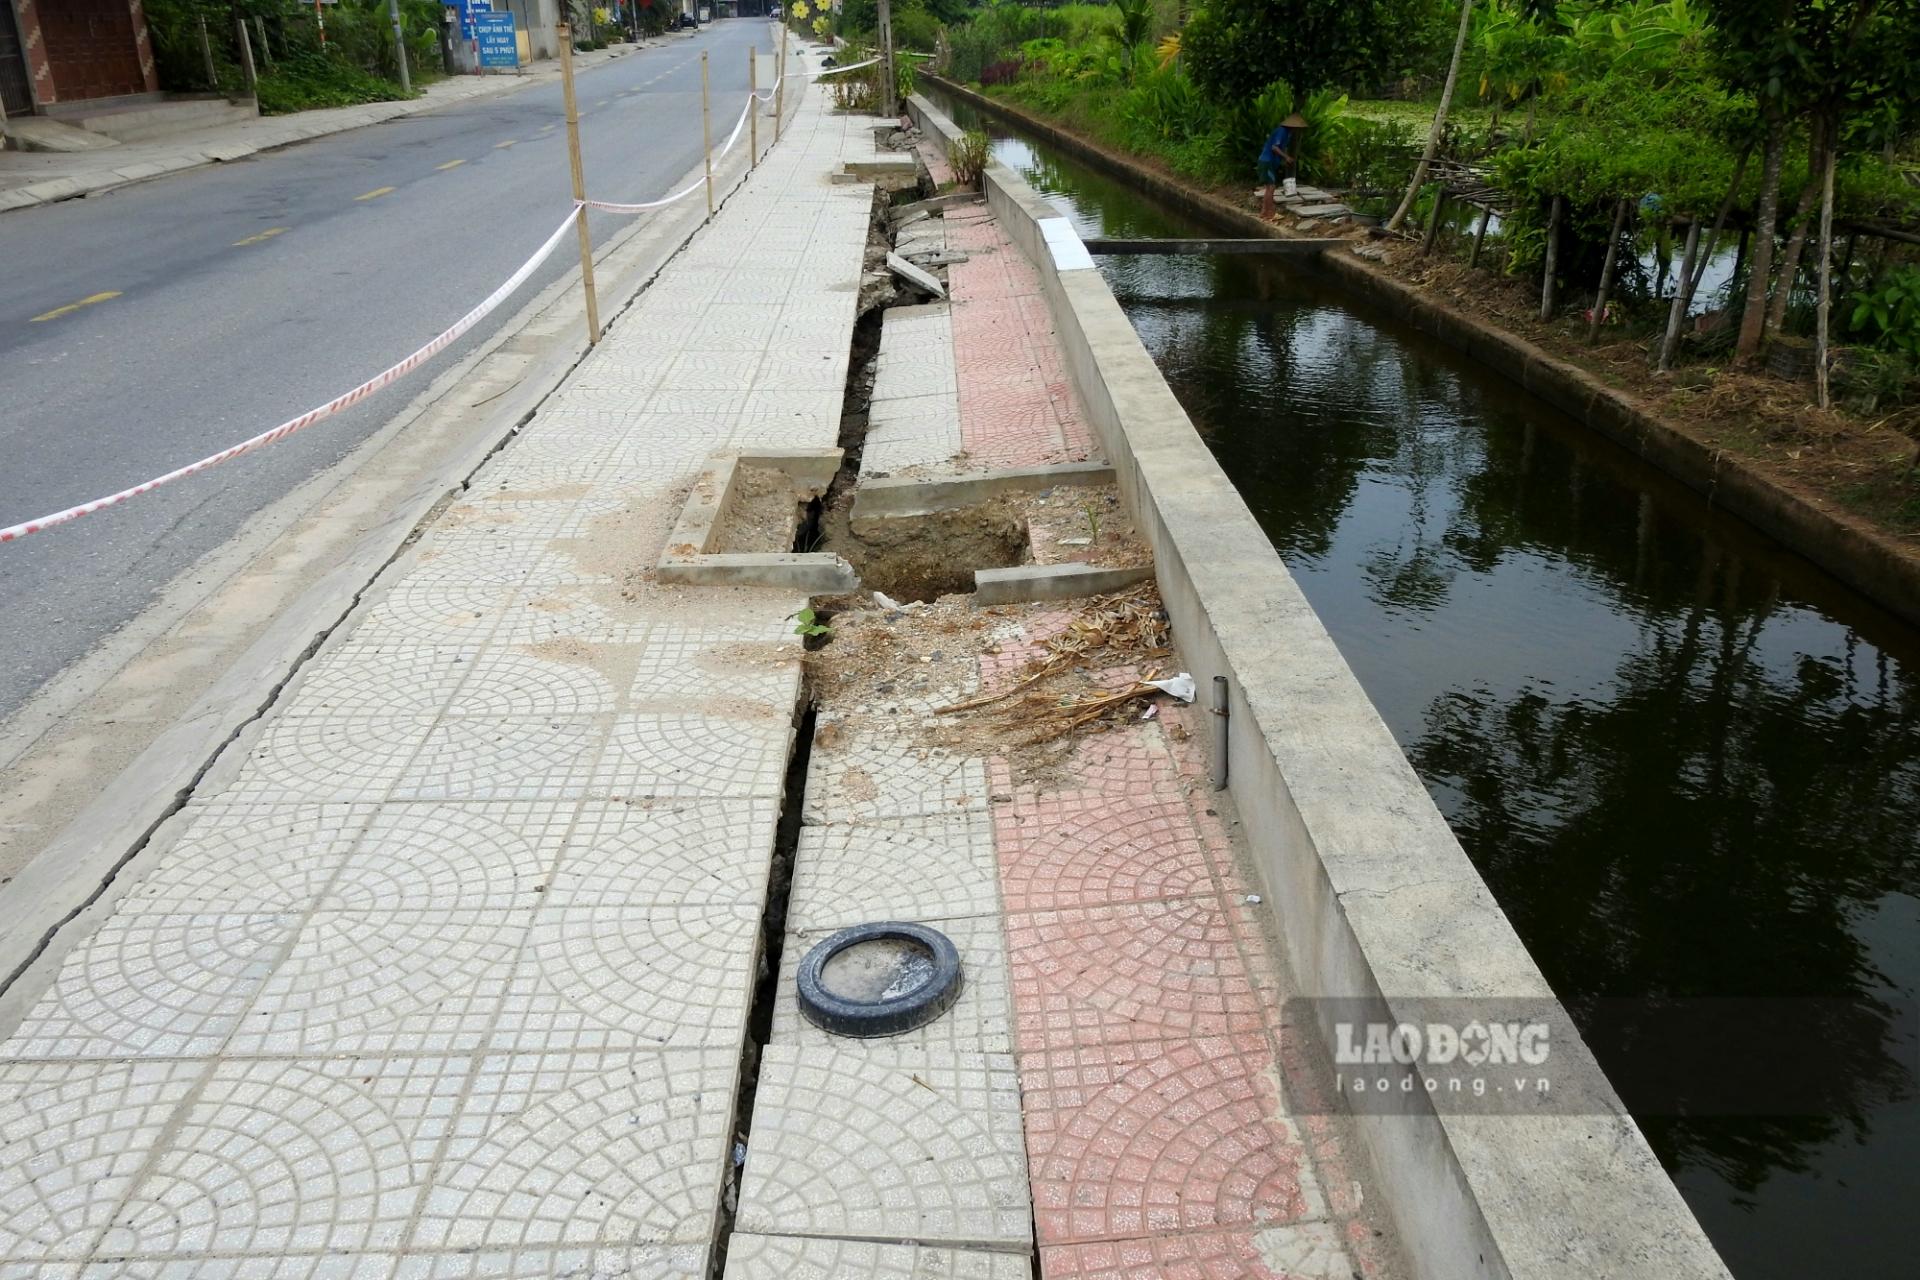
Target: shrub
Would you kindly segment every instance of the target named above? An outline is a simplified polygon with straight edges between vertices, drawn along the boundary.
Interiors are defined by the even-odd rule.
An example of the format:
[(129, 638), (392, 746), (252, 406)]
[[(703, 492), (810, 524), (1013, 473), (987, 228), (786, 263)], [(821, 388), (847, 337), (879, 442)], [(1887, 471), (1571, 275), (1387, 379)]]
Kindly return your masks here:
[(991, 158), (991, 141), (984, 132), (972, 129), (950, 147), (948, 157), (956, 181), (960, 186), (977, 189), (980, 185), (984, 171)]
[(263, 115), (283, 114), (305, 110), (402, 99), (403, 95), (398, 85), (372, 75), (336, 57), (316, 51), (306, 51), (278, 59), (272, 71), (258, 76), (258, 106)]
[(1906, 266), (1887, 275), (1878, 287), (1857, 293), (1848, 328), (1884, 350), (1897, 352), (1909, 357), (1920, 358), (1920, 267)]

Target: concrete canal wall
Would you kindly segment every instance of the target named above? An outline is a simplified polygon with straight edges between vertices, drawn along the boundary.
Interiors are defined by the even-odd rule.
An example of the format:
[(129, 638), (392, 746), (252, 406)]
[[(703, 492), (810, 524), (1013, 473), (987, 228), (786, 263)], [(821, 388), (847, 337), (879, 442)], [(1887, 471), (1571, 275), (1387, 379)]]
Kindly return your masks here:
[[(1073, 378), (1141, 531), (1154, 550), (1156, 575), (1184, 660), (1205, 692), (1216, 674), (1230, 682), (1229, 782), (1265, 887), (1262, 909), (1272, 913), (1302, 995), (1364, 997), (1379, 1020), (1425, 1022), (1450, 1000), (1498, 999), (1553, 1025), (1552, 1071), (1573, 1092), (1516, 1115), (1435, 1106), (1420, 1092), (1401, 1115), (1353, 1108), (1374, 1174), (1418, 1273), (1437, 1278), (1718, 1277), (1726, 1270), (1624, 1107), (1597, 1070), (1551, 990), (1273, 548), (1171, 392), (1071, 225), (1011, 170), (995, 161), (984, 176), (989, 205), (1041, 274)], [(909, 109), (924, 131), (952, 142), (960, 131), (918, 94)], [(1315, 1013), (1322, 1040), (1332, 1040), (1334, 1012), (1322, 1004)]]

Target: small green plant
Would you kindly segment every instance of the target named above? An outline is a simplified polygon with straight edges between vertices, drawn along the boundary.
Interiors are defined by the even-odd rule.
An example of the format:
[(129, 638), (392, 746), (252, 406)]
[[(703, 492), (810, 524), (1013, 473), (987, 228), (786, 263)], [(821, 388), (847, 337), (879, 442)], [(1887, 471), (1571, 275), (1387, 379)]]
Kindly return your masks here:
[(948, 158), (956, 181), (961, 187), (978, 188), (985, 169), (991, 158), (991, 140), (983, 131), (970, 130), (950, 148)]
[(1911, 357), (1920, 357), (1920, 267), (1908, 266), (1887, 275), (1878, 287), (1858, 294), (1849, 321), (1850, 329), (1882, 349), (1899, 352)]
[(796, 624), (793, 633), (808, 638), (831, 635), (831, 627), (821, 620), (810, 605), (789, 616)]
[(1097, 544), (1100, 533), (1100, 522), (1098, 510), (1092, 501), (1082, 503), (1082, 510), (1087, 520), (1090, 532), (1089, 537), (1090, 544)]

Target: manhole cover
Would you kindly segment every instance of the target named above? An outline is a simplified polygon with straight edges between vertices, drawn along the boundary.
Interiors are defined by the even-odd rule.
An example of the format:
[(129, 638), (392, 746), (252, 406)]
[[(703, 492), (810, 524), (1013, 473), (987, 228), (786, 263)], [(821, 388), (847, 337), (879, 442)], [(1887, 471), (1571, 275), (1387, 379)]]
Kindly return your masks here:
[(801, 962), (797, 973), (798, 999), (802, 1011), (813, 1024), (836, 1034), (859, 1037), (885, 1036), (906, 1032), (934, 1020), (952, 1006), (960, 992), (960, 965), (956, 948), (944, 934), (921, 924), (885, 922), (855, 926), (838, 932), (816, 945)]

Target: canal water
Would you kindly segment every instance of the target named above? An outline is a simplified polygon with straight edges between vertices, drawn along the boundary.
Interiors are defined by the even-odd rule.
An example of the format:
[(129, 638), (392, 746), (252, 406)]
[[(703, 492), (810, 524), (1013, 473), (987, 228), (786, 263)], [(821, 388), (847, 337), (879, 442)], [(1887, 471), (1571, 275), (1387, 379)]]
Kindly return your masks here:
[[(1175, 392), (1294, 575), (1523, 939), (1584, 1030), (1694, 1212), (1740, 1279), (1911, 1276), (1920, 1181), (1920, 1059), (1912, 1012), (1920, 992), (1920, 637), (1804, 562), (1475, 363), (1287, 266), (1241, 257), (1105, 257), (1099, 266)], [(955, 118), (996, 135), (995, 152), (1090, 235), (1161, 236), (1203, 232), (1117, 182), (1036, 148), (955, 104)], [(1794, 1119), (1723, 1116), (1713, 1077), (1763, 1079), (1774, 1071), (1766, 1041), (1773, 1028), (1817, 1095)], [(1609, 1001), (1616, 997), (1712, 998), (1702, 1023), (1737, 1032), (1720, 1051), (1711, 1032), (1675, 1055), (1672, 1021), (1654, 1036)]]

